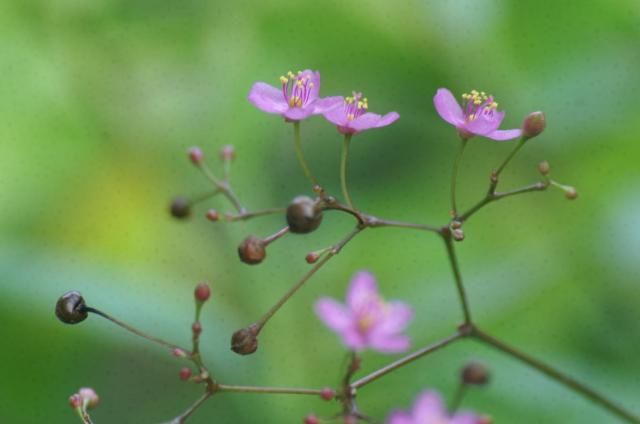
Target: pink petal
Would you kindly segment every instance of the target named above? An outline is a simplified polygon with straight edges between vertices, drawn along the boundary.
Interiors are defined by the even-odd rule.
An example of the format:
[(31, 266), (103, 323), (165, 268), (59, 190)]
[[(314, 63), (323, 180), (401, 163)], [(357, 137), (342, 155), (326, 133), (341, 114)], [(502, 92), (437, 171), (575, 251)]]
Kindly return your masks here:
[[(330, 122), (338, 126), (346, 126), (348, 121), (343, 107), (335, 107), (323, 112), (323, 116)], [(340, 97), (342, 104), (344, 104), (344, 98)]]
[(369, 340), (369, 344), (372, 349), (382, 353), (398, 353), (406, 351), (410, 346), (410, 340), (407, 336), (401, 335), (389, 335), (381, 333), (371, 333)]
[(413, 420), (410, 415), (405, 412), (401, 411), (394, 411), (389, 417), (387, 424), (416, 424)]
[(474, 134), (484, 136), (495, 131), (500, 125), (504, 117), (504, 112), (498, 112), (496, 111), (491, 114), (479, 113), (477, 117), (472, 121), (466, 122), (464, 125), (464, 129)]
[(378, 298), (378, 292), (377, 285), (373, 275), (365, 271), (361, 271), (352, 278), (347, 294), (347, 305), (351, 311), (356, 311), (362, 308), (373, 298)]
[(342, 338), (345, 345), (350, 349), (354, 351), (361, 351), (365, 349), (368, 345), (366, 340), (356, 327), (353, 325), (340, 332)]
[(522, 134), (522, 129), (513, 129), (509, 130), (497, 130), (483, 136), (498, 141), (505, 141), (520, 137)]
[(291, 121), (299, 121), (305, 119), (313, 114), (313, 105), (309, 105), (301, 108), (296, 107), (290, 108), (283, 113), (283, 116), (287, 119)]
[(378, 122), (376, 127), (382, 127), (387, 126), (391, 124), (400, 118), (400, 115), (396, 112), (392, 112), (385, 114)]
[(288, 105), (284, 98), (281, 90), (262, 82), (257, 82), (252, 87), (248, 96), (248, 100), (258, 108), (268, 113), (282, 113), (288, 109)]
[(320, 86), (320, 74), (318, 71), (314, 72), (306, 70), (302, 72), (306, 76), (310, 77), (309, 83), (313, 83), (313, 87), (310, 89), (309, 100), (310, 102), (318, 98), (319, 94)]
[(461, 107), (453, 95), (449, 90), (440, 87), (433, 99), (435, 107), (439, 115), (447, 122), (455, 126), (458, 126), (464, 122), (464, 115)]
[(433, 391), (426, 391), (419, 395), (413, 406), (413, 411), (412, 411), (415, 422), (419, 423), (448, 422), (446, 411), (441, 398), (439, 394)]
[(366, 113), (355, 119), (351, 122), (349, 126), (358, 132), (363, 131), (367, 129), (373, 128), (377, 128), (389, 125), (399, 119), (399, 115), (395, 112), (391, 112), (383, 116), (373, 113)]
[(479, 420), (477, 416), (469, 412), (463, 412), (456, 414), (449, 422), (449, 424), (477, 424)]
[(322, 298), (315, 303), (315, 311), (319, 318), (331, 329), (339, 332), (344, 330), (351, 326), (353, 321), (351, 314), (346, 308), (345, 306), (329, 298)]
[(386, 304), (388, 309), (382, 321), (375, 327), (375, 331), (386, 334), (391, 334), (400, 332), (404, 330), (412, 319), (414, 314), (412, 308), (403, 302), (393, 301)]
[(323, 114), (339, 106), (343, 105), (345, 99), (341, 96), (332, 96), (334, 97), (329, 97), (318, 99), (313, 103), (313, 114)]

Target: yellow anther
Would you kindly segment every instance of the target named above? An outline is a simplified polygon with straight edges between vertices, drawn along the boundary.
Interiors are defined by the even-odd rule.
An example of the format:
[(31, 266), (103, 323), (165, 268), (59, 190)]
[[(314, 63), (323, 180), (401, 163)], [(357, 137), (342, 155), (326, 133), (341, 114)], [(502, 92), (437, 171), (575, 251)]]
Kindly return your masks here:
[(300, 98), (298, 98), (296, 102), (296, 106), (299, 107), (303, 106), (302, 105), (302, 99)]
[(295, 105), (295, 97), (291, 97), (290, 99), (289, 97), (289, 106), (292, 107)]
[(289, 71), (288, 70), (287, 75), (289, 78), (293, 78), (296, 76), (291, 72), (293, 71)]
[(288, 83), (288, 79), (286, 77), (282, 76), (279, 78), (281, 83), (283, 84), (287, 84)]
[(498, 105), (498, 103), (496, 102), (492, 102), (490, 105), (491, 108), (493, 109), (497, 109)]
[(486, 96), (486, 93), (483, 91), (480, 92), (480, 93), (483, 97)]
[(483, 102), (482, 101), (476, 98), (475, 98), (474, 102), (473, 100), (474, 105), (479, 105)]

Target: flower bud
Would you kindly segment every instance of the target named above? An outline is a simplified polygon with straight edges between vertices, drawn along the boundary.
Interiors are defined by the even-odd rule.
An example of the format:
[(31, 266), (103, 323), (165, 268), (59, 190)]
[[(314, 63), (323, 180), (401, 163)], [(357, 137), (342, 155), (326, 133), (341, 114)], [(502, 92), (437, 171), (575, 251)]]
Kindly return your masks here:
[(194, 165), (199, 165), (203, 160), (204, 156), (202, 150), (198, 147), (191, 147), (188, 152), (189, 158)]
[(69, 324), (76, 324), (85, 320), (88, 315), (85, 302), (81, 294), (76, 291), (70, 291), (61, 296), (56, 303), (55, 313), (58, 319), (64, 323)]
[(182, 349), (178, 348), (174, 348), (172, 351), (172, 354), (176, 357), (181, 358), (185, 358), (187, 357), (187, 353)]
[(181, 197), (177, 197), (173, 199), (173, 200), (170, 206), (170, 212), (173, 217), (178, 219), (182, 219), (187, 218), (190, 214), (190, 206), (189, 201), (185, 198)]
[(309, 415), (305, 417), (303, 423), (306, 424), (319, 424), (319, 419), (314, 415)]
[(538, 165), (538, 170), (541, 175), (546, 176), (549, 174), (550, 170), (550, 166), (549, 162), (545, 160), (545, 161), (540, 162)]
[(478, 420), (478, 424), (493, 424), (493, 418), (489, 416), (481, 416)]
[(322, 220), (322, 210), (316, 207), (316, 202), (308, 196), (297, 196), (288, 207), (286, 213), (286, 217), (289, 228), (292, 233), (309, 233), (318, 228)]
[(88, 409), (95, 408), (99, 403), (100, 399), (96, 392), (91, 388), (86, 387), (80, 389), (78, 393), (83, 400), (86, 404)]
[(69, 397), (69, 404), (73, 409), (82, 407), (83, 401), (81, 396), (77, 393), (75, 393)]
[(197, 302), (204, 302), (208, 300), (210, 296), (211, 292), (211, 290), (209, 286), (206, 282), (202, 282), (197, 285), (194, 291), (194, 296)]
[(321, 398), (324, 400), (329, 401), (335, 398), (335, 391), (332, 389), (328, 387), (326, 387), (321, 390)]
[(266, 256), (266, 247), (264, 241), (256, 236), (250, 234), (238, 247), (238, 253), (240, 258), (242, 262), (252, 265), (257, 264), (263, 261)]
[(320, 256), (317, 252), (309, 252), (305, 257), (306, 262), (310, 264), (316, 263)]
[(455, 241), (460, 241), (464, 240), (464, 233), (462, 229), (460, 228), (455, 228), (451, 230), (451, 232), (452, 236)]
[(210, 221), (214, 222), (219, 221), (220, 217), (220, 216), (217, 210), (213, 209), (209, 209), (206, 214), (206, 218)]
[(220, 151), (220, 159), (223, 161), (233, 161), (235, 158), (235, 149), (233, 145), (225, 145)]
[(254, 324), (236, 331), (232, 336), (231, 343), (231, 350), (240, 355), (248, 355), (254, 353), (258, 347), (258, 341), (257, 339), (258, 327)]
[(539, 112), (532, 112), (524, 119), (522, 127), (523, 135), (524, 139), (529, 139), (537, 136), (543, 132), (546, 126), (545, 116), (543, 112), (537, 111)]
[(180, 379), (184, 381), (188, 380), (191, 377), (192, 373), (191, 369), (187, 367), (184, 367), (180, 369), (179, 374)]
[(565, 190), (565, 197), (570, 200), (573, 200), (577, 198), (578, 197), (578, 193), (576, 189), (574, 187), (568, 186)]
[(195, 336), (199, 336), (202, 332), (202, 326), (199, 321), (197, 321), (192, 324), (192, 331)]
[(489, 380), (489, 372), (487, 368), (484, 364), (477, 362), (469, 362), (463, 369), (461, 374), (461, 378), (464, 384), (471, 385), (481, 386), (487, 384)]

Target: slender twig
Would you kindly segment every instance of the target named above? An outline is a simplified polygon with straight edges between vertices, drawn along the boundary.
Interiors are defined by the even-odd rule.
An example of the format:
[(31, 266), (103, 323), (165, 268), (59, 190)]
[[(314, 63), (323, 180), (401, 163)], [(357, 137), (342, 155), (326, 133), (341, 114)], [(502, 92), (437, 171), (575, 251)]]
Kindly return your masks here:
[(427, 231), (437, 233), (441, 233), (442, 227), (431, 226), (431, 225), (406, 222), (382, 219), (371, 216), (367, 216), (365, 223), (367, 227), (375, 228), (378, 227), (392, 227), (414, 229)]
[(467, 141), (466, 139), (462, 138), (453, 163), (453, 167), (452, 172), (450, 193), (451, 197), (451, 201), (452, 215), (455, 216), (457, 215), (456, 197), (456, 190), (458, 171), (459, 167)]
[(256, 217), (262, 216), (282, 213), (286, 211), (286, 208), (269, 208), (253, 211), (246, 211), (237, 215), (233, 215), (229, 214), (225, 215), (225, 219), (230, 222), (247, 220)]
[(464, 324), (471, 324), (471, 314), (464, 285), (462, 279), (451, 235), (449, 234), (442, 236), (446, 246), (447, 253), (453, 273), (464, 317)]
[(263, 242), (265, 246), (269, 244), (283, 236), (289, 232), (289, 226), (284, 227), (273, 234), (264, 238)]
[(201, 397), (197, 399), (195, 403), (193, 404), (185, 411), (180, 415), (175, 418), (166, 424), (183, 424), (207, 399), (213, 395), (213, 392), (207, 390)]
[(450, 336), (445, 338), (437, 342), (422, 348), (379, 369), (373, 372), (351, 384), (351, 387), (357, 389), (362, 387), (397, 369), (402, 367), (418, 359), (436, 351), (466, 336), (466, 334), (462, 332), (458, 332)]
[(634, 424), (640, 424), (640, 417), (633, 414), (595, 390), (589, 387), (558, 370), (522, 352), (491, 336), (475, 327), (471, 333), (471, 336), (519, 360), (567, 387), (573, 391), (589, 399), (625, 421)]
[(179, 349), (189, 354), (189, 352), (179, 346), (156, 337), (145, 333), (119, 320), (108, 314), (94, 308), (86, 306), (88, 307), (83, 308), (88, 312), (94, 313), (106, 319), (130, 332), (136, 335), (158, 344), (162, 346), (167, 347), (171, 349)]
[(467, 386), (464, 382), (460, 382), (457, 387), (456, 391), (453, 397), (450, 405), (449, 410), (452, 414), (458, 410), (467, 391)]
[(498, 177), (508, 164), (518, 152), (524, 145), (526, 143), (526, 139), (522, 136), (515, 147), (496, 170), (495, 173), (496, 177)]
[(300, 131), (300, 121), (293, 121), (294, 135), (294, 143), (296, 155), (305, 175), (310, 182), (314, 186), (318, 184), (317, 180), (313, 174), (306, 160), (303, 152)]
[(315, 395), (317, 396), (322, 394), (322, 389), (294, 388), (267, 387), (257, 386), (248, 386), (230, 385), (218, 384), (216, 389), (222, 392), (239, 392), (248, 393), (271, 394), (288, 394), (311, 395)]
[(349, 194), (346, 181), (347, 167), (349, 148), (350, 143), (352, 135), (350, 134), (345, 134), (342, 149), (341, 159), (340, 166), (340, 174), (341, 188), (346, 202), (349, 208), (353, 209), (353, 203)]
[(545, 191), (549, 186), (549, 182), (537, 182), (526, 186), (505, 192), (498, 192), (492, 191), (488, 192), (486, 196), (475, 205), (458, 217), (458, 221), (463, 222), (469, 219), (474, 214), (488, 204), (492, 202), (512, 196), (525, 193), (537, 191)]

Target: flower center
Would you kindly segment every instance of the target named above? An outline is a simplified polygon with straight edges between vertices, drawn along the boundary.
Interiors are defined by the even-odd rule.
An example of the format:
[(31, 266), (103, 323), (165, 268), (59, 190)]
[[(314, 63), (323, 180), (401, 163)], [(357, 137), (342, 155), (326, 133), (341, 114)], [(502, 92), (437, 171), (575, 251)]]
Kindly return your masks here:
[(310, 75), (302, 75), (302, 71), (298, 71), (297, 75), (290, 71), (289, 71), (286, 76), (281, 76), (280, 81), (282, 84), (282, 93), (285, 100), (286, 100), (290, 107), (294, 107), (301, 108), (306, 105), (309, 100), (311, 91), (314, 86), (314, 83), (310, 81)]
[[(480, 92), (472, 89), (470, 93), (466, 93), (462, 94), (465, 119), (468, 123), (478, 118), (482, 114), (489, 116), (493, 115), (498, 106), (492, 95), (488, 95), (484, 92)], [(466, 106), (464, 103), (466, 100)]]
[(380, 296), (372, 295), (360, 309), (358, 312), (357, 327), (361, 333), (366, 333), (382, 318), (388, 314), (388, 306)]
[(352, 121), (367, 112), (368, 106), (368, 99), (362, 97), (362, 93), (352, 92), (353, 96), (349, 97), (345, 97), (344, 102), (344, 109), (346, 116), (349, 121)]

